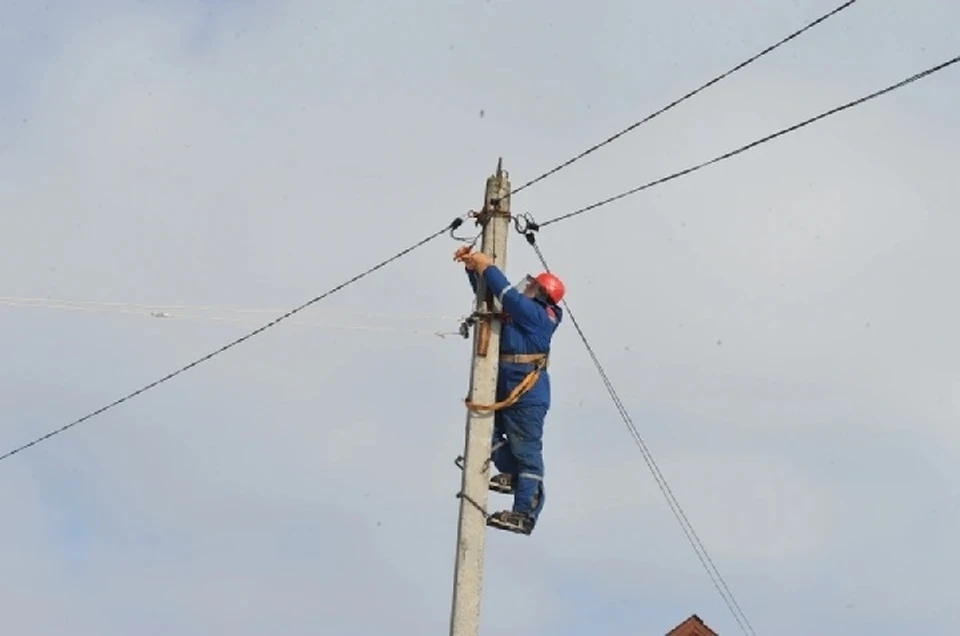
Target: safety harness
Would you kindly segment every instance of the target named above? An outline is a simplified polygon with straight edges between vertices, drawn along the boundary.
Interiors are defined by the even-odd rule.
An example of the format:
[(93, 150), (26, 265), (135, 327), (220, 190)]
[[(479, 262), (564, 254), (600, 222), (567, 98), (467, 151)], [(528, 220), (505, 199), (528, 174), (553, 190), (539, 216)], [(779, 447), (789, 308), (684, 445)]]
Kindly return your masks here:
[(488, 405), (479, 405), (465, 398), (465, 403), (469, 409), (479, 412), (488, 412), (497, 411), (513, 405), (527, 392), (535, 385), (542, 372), (548, 365), (548, 355), (544, 353), (537, 353), (533, 354), (501, 354), (499, 358), (500, 362), (504, 363), (534, 364), (534, 368), (521, 382), (517, 384), (511, 392), (504, 400)]

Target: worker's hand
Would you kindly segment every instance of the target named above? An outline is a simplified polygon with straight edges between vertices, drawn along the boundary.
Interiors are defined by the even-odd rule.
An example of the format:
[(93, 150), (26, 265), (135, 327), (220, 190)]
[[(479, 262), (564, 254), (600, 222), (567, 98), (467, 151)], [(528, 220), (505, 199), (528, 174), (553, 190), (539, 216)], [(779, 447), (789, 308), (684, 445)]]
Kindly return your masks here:
[(460, 258), (465, 265), (467, 269), (476, 271), (481, 274), (488, 267), (493, 264), (491, 257), (481, 252), (464, 253)]
[(460, 262), (464, 262), (464, 257), (470, 253), (472, 249), (472, 246), (462, 246), (457, 249), (454, 255), (454, 261)]
[(463, 263), (465, 267), (468, 271), (474, 271), (474, 266), (470, 256), (472, 250), (472, 246), (462, 246), (455, 251), (454, 258), (455, 261)]

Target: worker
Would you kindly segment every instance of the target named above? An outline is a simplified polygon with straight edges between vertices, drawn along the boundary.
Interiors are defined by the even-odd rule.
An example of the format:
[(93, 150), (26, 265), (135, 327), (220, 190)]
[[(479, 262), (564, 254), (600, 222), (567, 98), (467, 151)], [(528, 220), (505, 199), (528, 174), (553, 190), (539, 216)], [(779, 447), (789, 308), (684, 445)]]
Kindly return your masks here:
[(563, 312), (558, 305), (564, 296), (565, 288), (561, 280), (551, 273), (545, 272), (535, 277), (527, 276), (521, 284), (513, 286), (488, 255), (465, 246), (456, 251), (454, 260), (464, 264), (471, 285), (476, 293), (478, 276), (482, 276), (487, 287), (502, 306), (499, 360), (496, 401), (503, 401), (538, 365), (542, 369), (535, 383), (512, 404), (496, 411), (492, 444), (492, 461), (500, 473), (491, 478), (490, 490), (514, 496), (512, 510), (496, 512), (488, 517), (487, 526), (528, 535), (532, 532), (545, 501), (542, 443), (544, 423), (551, 401), (549, 376), (545, 368), (553, 334), (562, 320)]

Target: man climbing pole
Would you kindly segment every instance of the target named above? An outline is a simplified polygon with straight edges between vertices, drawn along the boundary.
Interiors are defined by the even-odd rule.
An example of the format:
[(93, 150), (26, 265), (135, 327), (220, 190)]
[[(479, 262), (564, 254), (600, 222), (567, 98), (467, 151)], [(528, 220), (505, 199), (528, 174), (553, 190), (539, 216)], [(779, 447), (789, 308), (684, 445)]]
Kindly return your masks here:
[(544, 421), (550, 406), (550, 380), (546, 369), (552, 336), (562, 320), (562, 310), (558, 305), (566, 292), (563, 283), (553, 273), (545, 272), (535, 277), (527, 276), (522, 284), (513, 286), (488, 255), (465, 246), (456, 251), (454, 260), (463, 263), (475, 294), (479, 276), (483, 276), (486, 286), (502, 305), (499, 372), (495, 405), (467, 405), (472, 409), (495, 411), (491, 458), (499, 473), (491, 478), (490, 490), (515, 496), (512, 510), (493, 513), (487, 520), (488, 526), (528, 535), (532, 532), (545, 501), (542, 443)]

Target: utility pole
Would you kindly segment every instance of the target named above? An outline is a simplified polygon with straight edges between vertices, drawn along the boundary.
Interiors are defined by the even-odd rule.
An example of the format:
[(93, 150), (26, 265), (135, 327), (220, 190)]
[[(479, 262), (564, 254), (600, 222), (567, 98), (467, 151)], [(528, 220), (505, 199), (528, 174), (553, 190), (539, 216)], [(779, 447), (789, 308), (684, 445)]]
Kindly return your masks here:
[[(494, 412), (477, 412), (468, 409), (460, 501), (457, 547), (451, 619), (451, 636), (479, 636), (480, 612), (486, 531), (486, 512), (490, 472), (491, 443), (493, 430)], [(496, 400), (501, 323), (491, 294), (480, 276), (475, 308), (478, 319), (475, 323), (469, 399), (474, 403), (493, 404)], [(479, 215), (483, 225), (481, 251), (492, 258), (494, 265), (503, 270), (506, 265), (507, 240), (510, 228), (510, 186), (507, 173), (502, 170), (502, 158), (498, 163), (496, 173), (487, 179), (483, 209)]]

